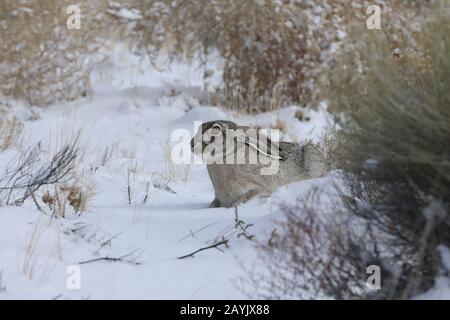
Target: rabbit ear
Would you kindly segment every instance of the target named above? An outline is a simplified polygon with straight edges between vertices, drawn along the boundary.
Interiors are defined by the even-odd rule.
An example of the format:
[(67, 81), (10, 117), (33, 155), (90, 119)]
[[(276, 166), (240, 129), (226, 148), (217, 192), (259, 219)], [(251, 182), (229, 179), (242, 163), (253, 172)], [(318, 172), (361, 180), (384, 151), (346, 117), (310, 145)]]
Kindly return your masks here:
[[(245, 140), (244, 140), (246, 145), (254, 149), (258, 152), (268, 157), (275, 159), (284, 161), (287, 158), (282, 154), (284, 154), (283, 150), (281, 148), (278, 144), (273, 142), (266, 136), (260, 133), (258, 135), (259, 139), (254, 139), (256, 138), (246, 135), (245, 136)], [(267, 142), (264, 149), (261, 147), (261, 143), (260, 143), (263, 139)], [(272, 154), (272, 148), (274, 148), (279, 151), (277, 155)]]

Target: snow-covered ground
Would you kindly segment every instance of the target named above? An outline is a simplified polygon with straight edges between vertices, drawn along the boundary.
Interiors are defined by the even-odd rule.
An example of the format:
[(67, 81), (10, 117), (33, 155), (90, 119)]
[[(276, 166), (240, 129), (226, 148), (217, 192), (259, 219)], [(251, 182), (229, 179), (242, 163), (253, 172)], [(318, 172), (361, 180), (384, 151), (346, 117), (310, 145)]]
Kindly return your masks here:
[[(174, 143), (170, 138), (174, 129), (183, 128), (194, 132), (194, 122), (218, 119), (230, 119), (242, 124), (253, 124), (262, 127), (274, 126), (281, 121), (284, 128), (283, 140), (318, 140), (327, 126), (327, 115), (324, 109), (317, 111), (306, 111), (294, 106), (277, 112), (252, 116), (234, 114), (218, 108), (208, 106), (208, 98), (202, 89), (204, 85), (199, 66), (176, 62), (168, 71), (158, 72), (145, 62), (127, 52), (122, 45), (112, 48), (112, 57), (107, 64), (100, 66), (93, 75), (94, 93), (92, 98), (51, 106), (45, 109), (27, 108), (15, 101), (14, 113), (25, 123), (21, 144), (0, 154), (0, 167), (4, 168), (10, 159), (39, 141), (50, 156), (79, 133), (82, 157), (77, 171), (95, 183), (95, 197), (82, 215), (68, 214), (66, 219), (54, 219), (39, 211), (30, 198), (23, 206), (0, 206), (0, 281), (0, 299), (30, 298), (49, 299), (112, 299), (116, 298), (159, 299), (216, 299), (247, 298), (235, 284), (238, 277), (246, 275), (242, 265), (250, 269), (256, 253), (252, 241), (237, 236), (234, 209), (207, 208), (215, 195), (204, 164), (170, 165), (167, 155)], [(279, 203), (296, 199), (299, 194), (308, 190), (315, 181), (303, 181), (280, 189), (268, 199), (254, 199), (238, 208), (238, 218), (253, 226), (248, 231), (257, 238), (272, 231), (276, 217), (280, 215)], [(223, 238), (229, 238), (229, 245), (203, 251), (185, 259), (178, 258)], [(79, 273), (81, 289), (71, 290), (72, 276)], [(304, 112), (309, 121), (300, 121), (294, 116), (297, 111)], [(208, 82), (209, 87), (216, 81), (217, 73)], [(110, 261), (105, 258), (120, 258), (124, 261)], [(324, 179), (317, 179), (316, 183), (324, 183)], [(131, 193), (128, 197), (128, 185)]]
[[(236, 283), (257, 263), (254, 242), (238, 236), (239, 231), (235, 225), (235, 209), (207, 208), (215, 193), (203, 164), (171, 165), (169, 154), (176, 141), (171, 141), (171, 133), (180, 128), (195, 132), (194, 123), (218, 119), (229, 119), (243, 125), (255, 125), (262, 128), (283, 126), (282, 139), (290, 141), (320, 140), (331, 121), (324, 105), (315, 112), (294, 106), (277, 111), (254, 116), (237, 114), (209, 105), (209, 94), (220, 81), (220, 59), (211, 59), (211, 78), (203, 79), (203, 66), (186, 63), (174, 63), (164, 72), (157, 71), (145, 59), (130, 54), (124, 45), (115, 45), (105, 50), (111, 55), (106, 63), (98, 66), (92, 76), (94, 93), (92, 97), (65, 104), (56, 104), (44, 109), (26, 107), (19, 102), (11, 102), (13, 113), (24, 122), (23, 136), (17, 144), (0, 154), (0, 171), (4, 169), (11, 159), (40, 141), (48, 157), (79, 134), (79, 143), (82, 153), (76, 172), (94, 185), (95, 195), (81, 216), (68, 212), (66, 219), (52, 219), (49, 208), (43, 206), (43, 214), (29, 198), (22, 206), (0, 206), (0, 299), (238, 299), (247, 297)], [(332, 173), (325, 178), (303, 181), (282, 187), (269, 198), (256, 198), (238, 207), (238, 218), (251, 226), (248, 230), (257, 240), (268, 236), (274, 228), (276, 219), (282, 218), (281, 203), (295, 203), (296, 199), (318, 185), (331, 185)], [(449, 279), (443, 276), (438, 278), (435, 288), (419, 298), (450, 298)], [(229, 239), (228, 245), (199, 252), (193, 257), (179, 258), (223, 239)], [(443, 248), (442, 255), (450, 262), (448, 250)], [(303, 113), (302, 121), (297, 118), (299, 111)]]

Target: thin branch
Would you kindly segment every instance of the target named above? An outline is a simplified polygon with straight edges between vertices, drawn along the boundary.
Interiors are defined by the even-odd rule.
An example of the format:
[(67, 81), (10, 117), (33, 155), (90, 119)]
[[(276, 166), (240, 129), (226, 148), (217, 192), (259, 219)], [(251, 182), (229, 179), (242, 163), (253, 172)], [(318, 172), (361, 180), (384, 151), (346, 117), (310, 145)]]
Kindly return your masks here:
[(132, 264), (139, 265), (142, 263), (135, 261), (137, 257), (134, 259), (124, 259), (132, 255), (140, 249), (136, 249), (131, 252), (127, 254), (120, 257), (111, 257), (107, 256), (78, 262), (78, 264), (86, 264), (100, 261), (119, 262), (126, 262)]
[(190, 230), (190, 233), (179, 240), (178, 239), (177, 243), (181, 242), (186, 239), (190, 237), (195, 238), (196, 234), (205, 229), (213, 225), (218, 224), (218, 222), (213, 222), (194, 231)]
[(194, 255), (202, 251), (203, 251), (214, 248), (218, 249), (218, 250), (223, 252), (224, 251), (220, 249), (219, 246), (223, 245), (227, 246), (229, 241), (228, 239), (224, 239), (224, 240), (217, 242), (209, 246), (201, 248), (189, 254), (182, 256), (178, 257), (178, 259), (184, 259), (190, 257), (194, 257)]
[(78, 136), (71, 143), (66, 145), (58, 152), (53, 156), (50, 162), (43, 163), (40, 157), (42, 153), (41, 142), (30, 150), (23, 153), (17, 158), (10, 162), (7, 167), (4, 174), (0, 178), (0, 199), (5, 200), (6, 204), (12, 204), (21, 205), (30, 196), (43, 186), (58, 183), (63, 183), (71, 178), (71, 174), (75, 167), (75, 163), (78, 156)]
[(106, 240), (100, 243), (100, 246), (96, 252), (95, 252), (96, 254), (100, 252), (100, 250), (104, 248), (106, 246), (111, 244), (112, 240), (113, 240), (120, 236), (124, 231), (122, 231), (118, 233)]

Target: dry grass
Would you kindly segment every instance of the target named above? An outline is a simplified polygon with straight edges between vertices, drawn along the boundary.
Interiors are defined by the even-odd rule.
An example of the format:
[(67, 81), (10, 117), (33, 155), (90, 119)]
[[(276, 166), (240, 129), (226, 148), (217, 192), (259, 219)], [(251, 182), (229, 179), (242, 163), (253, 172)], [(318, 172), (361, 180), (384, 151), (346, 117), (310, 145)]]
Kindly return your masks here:
[(61, 225), (52, 221), (49, 222), (48, 218), (42, 216), (38, 216), (32, 227), (31, 232), (25, 239), (25, 249), (22, 268), (22, 273), (30, 280), (35, 279), (38, 277), (42, 280), (50, 275), (57, 262), (63, 260), (61, 236)]
[[(139, 7), (146, 18), (139, 21), (135, 29), (137, 44), (146, 49), (155, 62), (162, 52), (171, 56), (199, 57), (206, 59), (211, 50), (217, 49), (225, 60), (224, 77), (223, 99), (228, 108), (249, 112), (278, 108), (282, 96), (297, 98), (298, 83), (303, 82), (303, 73), (297, 72), (301, 64), (289, 65), (288, 56), (298, 59), (304, 55), (306, 47), (305, 39), (300, 38), (302, 25), (294, 23), (285, 25), (285, 20), (296, 20), (295, 15), (303, 16), (299, 10), (283, 10), (283, 6), (273, 1), (202, 1), (141, 1)], [(277, 105), (273, 104), (272, 94), (278, 97)], [(286, 81), (289, 77), (293, 81)]]
[[(283, 1), (265, 0), (230, 1), (226, 0), (130, 0), (125, 4), (110, 3), (106, 0), (96, 1), (78, 1), (82, 14), (81, 30), (66, 29), (67, 7), (72, 4), (70, 0), (41, 0), (30, 2), (7, 0), (0, 3), (0, 90), (8, 97), (22, 98), (34, 105), (43, 106), (56, 101), (65, 101), (88, 95), (90, 91), (89, 72), (96, 52), (105, 36), (129, 42), (135, 51), (146, 52), (155, 64), (162, 59), (170, 61), (178, 57), (200, 58), (205, 66), (210, 53), (217, 50), (224, 60), (223, 79), (220, 99), (215, 99), (229, 108), (246, 112), (258, 112), (272, 110), (294, 103), (303, 106), (308, 106), (322, 98), (322, 82), (327, 81), (322, 72), (335, 64), (334, 52), (337, 47), (353, 43), (351, 39), (345, 36), (352, 26), (366, 31), (366, 8), (374, 1), (362, 0), (355, 1), (337, 0), (320, 0), (316, 1), (288, 0)], [(383, 8), (383, 31), (398, 43), (409, 37), (406, 26), (417, 22), (419, 17), (426, 15), (427, 4), (419, 2), (377, 0)], [(139, 10), (141, 18), (131, 21), (117, 16), (117, 12), (122, 7)], [(203, 69), (205, 79), (210, 76), (210, 70)]]
[(42, 195), (40, 199), (48, 208), (54, 217), (66, 218), (71, 213), (79, 215), (84, 213), (95, 196), (96, 192), (96, 185), (93, 179), (88, 177), (84, 177), (79, 174), (75, 174), (74, 181), (70, 182), (70, 183), (56, 184), (42, 190)]
[(5, 0), (0, 3), (0, 92), (7, 97), (23, 99), (32, 105), (44, 106), (56, 101), (65, 101), (88, 95), (90, 91), (88, 58), (98, 50), (97, 40), (104, 34), (110, 18), (104, 13), (106, 6), (106, 1), (77, 1), (81, 9), (81, 30), (69, 30), (66, 26), (66, 21), (69, 15), (66, 11), (68, 6), (74, 4), (71, 0), (45, 0), (29, 1)]
[[(413, 2), (403, 5), (403, 1), (383, 7), (382, 15), (383, 21), (389, 21), (389, 23), (382, 23), (382, 29), (370, 32), (352, 24), (348, 30), (350, 42), (344, 42), (335, 56), (335, 62), (329, 69), (322, 72), (320, 84), (322, 88), (321, 94), (329, 101), (329, 110), (339, 112), (343, 110), (342, 106), (346, 102), (339, 100), (343, 92), (352, 99), (355, 106), (367, 92), (369, 87), (374, 84), (374, 77), (381, 75), (377, 69), (381, 63), (387, 62), (385, 67), (393, 67), (396, 73), (401, 76), (403, 81), (408, 78), (415, 79), (415, 74), (408, 74), (407, 67), (409, 63), (415, 65), (409, 72), (414, 72), (426, 68), (428, 58), (424, 49), (426, 46), (420, 39), (426, 19), (432, 16), (441, 9), (449, 6), (448, 0), (438, 0), (430, 2), (434, 5), (424, 3), (421, 5)], [(379, 59), (376, 64), (374, 59)]]
[[(345, 38), (345, 32), (355, 25), (360, 29), (366, 29), (366, 9), (373, 1), (360, 0), (356, 1), (336, 0), (304, 1), (298, 0), (276, 1), (268, 0), (264, 1), (252, 0), (244, 1), (210, 0), (146, 0), (148, 1), (130, 2), (130, 6), (139, 9), (144, 17), (135, 23), (133, 30), (133, 45), (147, 52), (155, 63), (164, 55), (168, 55), (169, 60), (181, 56), (191, 58), (199, 56), (206, 61), (210, 52), (217, 50), (224, 60), (222, 101), (228, 108), (248, 112), (257, 112), (273, 110), (291, 103), (307, 106), (311, 102), (321, 98), (320, 86), (323, 79), (323, 71), (335, 63), (334, 54), (335, 47), (351, 39)], [(402, 28), (407, 22), (407, 18), (416, 18), (425, 4), (407, 2), (399, 0), (389, 1), (380, 0), (375, 2), (383, 7), (383, 21), (390, 21), (382, 26), (394, 38), (401, 38), (405, 36)]]
[(42, 243), (42, 236), (46, 227), (38, 220), (34, 227), (32, 233), (27, 242), (26, 247), (24, 260), (22, 268), (22, 272), (26, 275), (28, 279), (32, 279), (36, 271), (37, 266), (38, 268), (39, 257), (41, 257)]
[(5, 106), (0, 103), (0, 152), (10, 148), (19, 142), (22, 132), (23, 124), (16, 116), (12, 115), (10, 110)]
[(164, 158), (164, 170), (162, 174), (162, 178), (167, 184), (171, 183), (175, 183), (179, 181), (186, 183), (189, 176), (190, 171), (191, 167), (191, 164), (180, 164), (175, 162), (172, 158), (172, 146), (170, 138), (170, 134), (169, 136), (162, 145), (163, 152)]
[[(334, 70), (334, 79), (331, 91), (333, 105), (337, 105), (344, 113), (340, 119), (342, 144), (344, 148), (343, 167), (358, 174), (364, 170), (363, 165), (368, 159), (385, 165), (384, 169), (397, 174), (399, 178), (409, 177), (424, 191), (434, 190), (433, 196), (449, 198), (450, 184), (448, 149), (447, 144), (450, 138), (450, 113), (448, 108), (450, 96), (450, 60), (448, 54), (450, 42), (446, 36), (450, 31), (448, 22), (450, 11), (440, 10), (428, 18), (427, 22), (422, 24), (422, 31), (406, 41), (417, 43), (408, 50), (401, 50), (401, 56), (393, 55), (391, 39), (381, 34), (375, 34), (369, 38), (363, 39), (364, 45), (357, 50), (346, 54), (340, 67)], [(349, 71), (354, 64), (360, 64), (361, 68), (352, 70), (351, 76)], [(441, 186), (434, 191), (437, 180)], [(399, 47), (405, 49), (407, 42)]]
[(47, 253), (53, 244), (56, 251), (54, 257), (60, 260), (62, 259), (59, 235), (60, 231), (56, 224), (48, 223), (47, 219), (43, 219), (42, 217), (38, 217), (29, 236), (26, 240), (26, 243), (24, 259), (22, 267), (22, 272), (29, 280), (34, 279), (39, 275), (43, 277), (50, 272), (53, 266), (51, 259)]

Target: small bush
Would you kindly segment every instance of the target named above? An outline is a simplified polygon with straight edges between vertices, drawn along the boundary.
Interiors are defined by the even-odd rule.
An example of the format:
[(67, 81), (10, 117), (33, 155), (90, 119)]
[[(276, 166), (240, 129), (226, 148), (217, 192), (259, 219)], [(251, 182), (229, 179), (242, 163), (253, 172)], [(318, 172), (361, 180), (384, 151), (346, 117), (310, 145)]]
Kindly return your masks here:
[[(66, 218), (71, 213), (79, 215), (84, 213), (93, 199), (96, 193), (96, 185), (92, 178), (83, 175), (83, 174), (79, 172), (73, 174), (74, 178), (73, 181), (62, 183), (57, 183), (42, 189), (42, 195), (39, 200), (49, 209), (53, 216), (57, 217)], [(34, 201), (38, 201), (37, 197)]]
[(9, 205), (13, 204), (18, 205), (23, 204), (25, 200), (31, 197), (35, 200), (35, 193), (43, 187), (66, 182), (72, 178), (79, 154), (78, 139), (74, 139), (73, 141), (63, 146), (56, 154), (52, 156), (50, 161), (44, 161), (42, 158), (44, 152), (40, 143), (37, 144), (28, 150), (23, 152), (17, 157), (8, 163), (0, 177), (0, 205), (4, 204)]
[[(314, 189), (304, 197), (299, 198), (295, 205), (284, 206), (285, 217), (277, 226), (277, 231), (266, 241), (259, 241), (259, 261), (265, 268), (259, 272), (249, 271), (247, 278), (243, 279), (243, 288), (256, 289), (256, 293), (249, 291), (252, 298), (272, 299), (378, 299), (395, 298), (398, 270), (397, 258), (407, 260), (414, 255), (410, 252), (401, 252), (398, 247), (383, 247), (383, 242), (388, 240), (390, 236), (375, 227), (371, 222), (352, 216), (350, 212), (341, 206), (323, 206), (323, 201), (327, 194), (323, 189)], [(375, 290), (368, 286), (368, 266), (380, 266), (381, 274), (380, 290)]]

